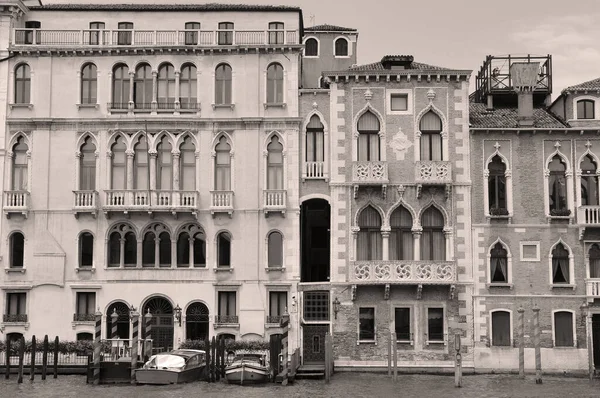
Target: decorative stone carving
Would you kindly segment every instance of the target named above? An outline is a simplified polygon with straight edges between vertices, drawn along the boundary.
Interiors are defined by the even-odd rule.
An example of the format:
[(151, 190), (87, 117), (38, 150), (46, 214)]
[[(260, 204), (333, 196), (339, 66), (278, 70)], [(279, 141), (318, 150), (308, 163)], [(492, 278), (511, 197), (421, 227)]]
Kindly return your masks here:
[(403, 132), (401, 127), (399, 127), (398, 131), (392, 138), (389, 142), (388, 145), (394, 152), (396, 156), (396, 160), (404, 160), (405, 158), (406, 152), (409, 148), (413, 146), (413, 142), (408, 139), (407, 135)]
[(430, 88), (427, 93), (427, 97), (429, 101), (430, 102), (431, 102), (436, 98), (436, 94), (434, 90), (431, 88)]
[(373, 94), (371, 90), (369, 89), (367, 89), (364, 94), (366, 100), (369, 101), (372, 99)]

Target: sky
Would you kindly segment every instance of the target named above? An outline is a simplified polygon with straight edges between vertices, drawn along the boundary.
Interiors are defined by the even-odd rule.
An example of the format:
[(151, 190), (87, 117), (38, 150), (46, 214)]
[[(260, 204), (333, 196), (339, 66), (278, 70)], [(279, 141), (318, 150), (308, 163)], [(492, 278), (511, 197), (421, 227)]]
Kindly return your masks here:
[(471, 82), (472, 88), (477, 73), (487, 55), (552, 55), (553, 69), (553, 99), (566, 87), (600, 77), (600, 0), (424, 0), (420, 2), (401, 0), (235, 0), (205, 1), (199, 0), (43, 0), (43, 4), (58, 3), (168, 3), (175, 1), (179, 4), (195, 3), (268, 4), (295, 6), (302, 7), (305, 27), (315, 24), (331, 24), (358, 29), (358, 64), (379, 61), (385, 54), (405, 54), (414, 56), (415, 61), (452, 68), (474, 70)]

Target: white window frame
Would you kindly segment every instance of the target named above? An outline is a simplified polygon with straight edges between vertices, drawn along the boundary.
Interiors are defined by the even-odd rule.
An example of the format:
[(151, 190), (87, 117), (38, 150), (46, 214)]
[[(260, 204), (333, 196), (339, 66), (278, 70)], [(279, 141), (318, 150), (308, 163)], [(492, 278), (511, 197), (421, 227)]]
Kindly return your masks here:
[[(315, 36), (308, 36), (304, 38), (302, 44), (304, 45), (303, 52), (303, 58), (313, 59), (315, 58), (319, 58), (320, 54), (321, 47), (321, 43), (319, 39)], [(306, 42), (306, 41), (310, 39), (315, 39), (317, 42), (317, 55), (312, 56), (308, 56), (305, 54)]]
[[(357, 307), (357, 345), (364, 344), (372, 344), (377, 345), (377, 305), (365, 305)], [(360, 309), (366, 309), (372, 307), (374, 316), (374, 335), (373, 340), (364, 340), (360, 339)]]
[[(84, 271), (88, 271), (95, 272), (97, 263), (96, 261), (97, 247), (97, 241), (96, 236), (91, 230), (85, 229), (80, 231), (77, 235), (77, 243), (76, 241), (77, 249), (77, 268), (74, 270), (77, 272)], [(81, 257), (82, 253), (81, 246), (81, 238), (84, 233), (88, 233), (92, 235), (93, 241), (92, 249), (93, 251), (92, 259), (92, 263), (91, 267), (82, 267), (81, 262)]]
[[(235, 107), (235, 78), (236, 70), (233, 66), (231, 62), (223, 59), (217, 61), (213, 64), (212, 73), (212, 83), (211, 81), (212, 92), (211, 96), (213, 100), (212, 105), (213, 110), (220, 108), (230, 108), (232, 111)], [(216, 68), (222, 64), (227, 64), (231, 69), (231, 104), (216, 104)], [(201, 93), (200, 74), (201, 76), (200, 68), (197, 67), (197, 97), (200, 103)]]
[[(214, 283), (215, 293), (215, 315), (220, 316), (219, 311), (220, 308), (219, 303), (219, 292), (235, 292), (236, 296), (236, 303), (235, 314), (238, 318), (238, 324), (221, 323), (217, 323), (213, 317), (214, 321), (213, 327), (226, 330), (231, 329), (239, 329), (240, 298), (240, 290), (241, 282), (237, 283)], [(230, 332), (224, 331), (217, 334), (230, 333), (236, 335), (238, 333), (234, 331)]]
[[(268, 190), (268, 145), (270, 144), (273, 137), (277, 136), (279, 140), (283, 147), (282, 153), (283, 173), (283, 185), (281, 190), (285, 190), (287, 195), (288, 178), (287, 155), (287, 142), (283, 135), (281, 131), (277, 130), (273, 130), (268, 132), (263, 145), (263, 165), (264, 169), (263, 176), (263, 189), (264, 191)], [(262, 198), (261, 201), (264, 205), (264, 201)], [(287, 198), (286, 203), (287, 205)]]
[(390, 319), (392, 319), (391, 325), (391, 329), (395, 334), (396, 326), (395, 309), (400, 308), (408, 308), (410, 312), (410, 340), (399, 340), (396, 335), (396, 344), (410, 344), (410, 346), (415, 346), (415, 341), (417, 336), (415, 331), (416, 313), (414, 304), (395, 303), (392, 305)]
[(14, 155), (13, 149), (17, 142), (20, 137), (22, 137), (28, 148), (26, 153), (27, 159), (27, 192), (31, 193), (32, 187), (32, 174), (33, 170), (32, 163), (32, 141), (29, 135), (21, 131), (19, 131), (12, 135), (7, 148), (8, 150), (6, 160), (8, 163), (8, 167), (9, 172), (7, 177), (9, 177), (5, 179), (5, 191), (13, 191), (13, 185), (14, 161), (13, 159)]
[[(27, 247), (27, 240), (28, 242), (27, 235), (20, 229), (10, 231), (7, 237), (7, 249), (6, 253), (7, 261), (5, 265), (5, 272), (7, 273), (11, 272), (24, 273), (26, 272), (26, 267), (27, 263), (26, 259)], [(11, 242), (12, 244), (12, 236), (17, 233), (22, 234), (24, 238), (23, 251), (23, 268), (12, 268), (12, 254), (13, 252)]]
[[(495, 287), (500, 286), (507, 286), (512, 288), (513, 284), (512, 254), (508, 245), (499, 237), (488, 247), (487, 255), (486, 270), (488, 287), (491, 286)], [(491, 267), (491, 252), (494, 247), (499, 242), (507, 252), (507, 271), (508, 275), (507, 282), (492, 282)]]
[[(86, 131), (81, 135), (77, 141), (77, 145), (75, 154), (76, 162), (76, 168), (75, 189), (76, 191), (81, 190), (80, 181), (81, 166), (81, 162), (80, 157), (82, 156), (81, 149), (85, 141), (89, 137), (92, 141), (96, 148), (95, 155), (96, 162), (95, 163), (95, 191), (98, 192), (99, 191), (98, 187), (100, 186), (100, 156), (99, 145), (97, 137), (90, 131)], [(112, 162), (108, 165), (112, 168)]]
[[(434, 345), (440, 345), (447, 346), (448, 338), (448, 322), (446, 318), (447, 314), (447, 309), (445, 303), (429, 303), (423, 306), (424, 310), (422, 317), (424, 326), (423, 333), (425, 337), (424, 346)], [(429, 323), (428, 312), (430, 308), (442, 308), (443, 312), (443, 339), (440, 341), (436, 340), (432, 341), (429, 338)]]
[[(222, 271), (227, 272), (233, 272), (234, 268), (233, 243), (234, 240), (233, 235), (230, 230), (226, 229), (220, 229), (214, 236), (213, 248), (214, 258), (214, 263), (213, 268), (214, 272), (218, 272)], [(219, 237), (221, 233), (225, 233), (229, 234), (230, 240), (230, 254), (229, 252), (230, 260), (230, 266), (219, 266)], [(208, 262), (208, 258), (206, 261)]]
[[(574, 279), (574, 255), (572, 250), (570, 246), (560, 238), (552, 245), (548, 254), (549, 283), (552, 288), (571, 288), (575, 289), (576, 285)], [(569, 253), (569, 281), (565, 284), (554, 284), (552, 272), (552, 259), (553, 261), (552, 253), (555, 248), (558, 244), (562, 244), (566, 248)]]
[[(32, 88), (36, 87), (34, 80), (34, 71), (30, 62), (18, 62), (10, 71), (9, 95), (9, 99), (8, 104), (10, 108), (27, 108), (31, 109), (34, 107), (34, 103), (36, 103), (37, 95), (37, 91)], [(24, 64), (28, 65), (30, 70), (30, 84), (29, 91), (30, 99), (29, 103), (16, 103), (15, 99), (16, 89), (16, 68)], [(34, 93), (36, 96), (34, 99)]]
[(267, 307), (265, 311), (266, 314), (265, 319), (265, 328), (274, 328), (272, 327), (280, 328), (279, 324), (267, 323), (266, 318), (270, 313), (271, 306), (270, 298), (270, 294), (272, 293), (285, 292), (287, 295), (287, 302), (288, 306), (286, 308), (288, 315), (290, 312), (289, 304), (292, 299), (292, 295), (290, 289), (291, 285), (266, 285), (266, 299)]
[[(527, 262), (539, 262), (540, 260), (540, 242), (538, 241), (521, 241), (520, 244), (520, 261)], [(536, 246), (536, 257), (534, 258), (525, 258), (524, 256), (524, 252), (523, 250), (524, 246)]]
[[(230, 146), (230, 188), (231, 192), (235, 192), (235, 181), (234, 152), (234, 144), (232, 135), (228, 132), (224, 131), (219, 131), (215, 136), (211, 144), (211, 179), (211, 183), (212, 191), (216, 191), (215, 175), (216, 171), (216, 146), (219, 142), (221, 137), (226, 137), (227, 142)], [(197, 165), (196, 163), (197, 170), (196, 174), (197, 178), (197, 187), (201, 187), (201, 175), (202, 177), (200, 159), (199, 154), (197, 157)]]
[[(506, 349), (507, 348), (512, 348), (514, 341), (514, 336), (513, 327), (514, 323), (513, 316), (513, 311), (509, 309), (505, 308), (498, 308), (489, 311), (489, 323), (490, 339), (489, 343), (490, 347), (502, 348)], [(509, 332), (510, 344), (507, 346), (493, 346), (493, 336), (494, 330), (493, 332), (492, 314), (496, 312), (509, 312)]]
[[(489, 208), (490, 204), (489, 191), (489, 165), (497, 154), (506, 166), (505, 174), (504, 172), (506, 187), (506, 204), (508, 212), (508, 217), (512, 218), (514, 214), (513, 201), (512, 172), (510, 165), (511, 141), (503, 141), (508, 143), (509, 151), (509, 155), (508, 157), (501, 153), (499, 142), (495, 141), (497, 148), (487, 159), (483, 165), (483, 182), (484, 192), (483, 190), (484, 198), (484, 213), (486, 218), (496, 217), (491, 215), (490, 216)], [(484, 141), (484, 148), (485, 146), (485, 140)]]
[[(288, 76), (288, 69), (284, 66), (284, 62), (278, 59), (276, 59), (269, 62), (266, 66), (263, 73), (263, 91), (264, 99), (263, 104), (265, 109), (272, 107), (278, 107), (287, 108), (287, 90), (288, 82), (287, 84)], [(282, 103), (274, 103), (268, 102), (268, 96), (267, 81), (268, 69), (272, 64), (277, 64), (281, 66), (283, 70), (282, 91)]]
[[(26, 297), (25, 310), (25, 315), (27, 315), (27, 322), (14, 322), (6, 323), (2, 322), (2, 326), (15, 326), (19, 327), (24, 326), (27, 331), (30, 324), (30, 306), (32, 286), (30, 285), (26, 285), (24, 286), (12, 286), (9, 288), (3, 289), (3, 296), (4, 306), (2, 312), (3, 315), (8, 315), (8, 307), (7, 309), (8, 300), (7, 295), (11, 293), (25, 293)], [(21, 330), (17, 330), (17, 332), (24, 334)], [(10, 331), (5, 331), (6, 334), (11, 333)]]
[[(333, 44), (333, 51), (334, 58), (340, 58), (344, 59), (345, 58), (349, 58), (353, 55), (352, 42), (348, 37), (341, 35), (339, 35), (334, 38), (332, 42)], [(347, 41), (348, 47), (348, 51), (347, 55), (337, 55), (336, 50), (336, 43), (338, 39), (343, 39)]]
[(422, 133), (420, 130), (420, 122), (424, 115), (431, 111), (432, 111), (440, 118), (442, 125), (442, 129), (440, 133), (442, 141), (442, 162), (449, 160), (449, 139), (448, 135), (449, 127), (447, 119), (443, 112), (432, 103), (431, 103), (423, 109), (419, 113), (415, 118), (415, 131), (414, 154), (415, 161), (421, 161), (421, 139)]
[[(265, 268), (266, 272), (277, 271), (284, 272), (286, 268), (285, 253), (285, 246), (286, 246), (284, 233), (279, 229), (275, 228), (268, 231), (265, 237)], [(282, 264), (277, 267), (269, 267), (268, 259), (269, 247), (269, 237), (273, 233), (280, 233), (282, 241), (281, 242), (281, 248)]]
[[(552, 325), (552, 339), (554, 348), (565, 349), (572, 348), (572, 347), (576, 348), (577, 346), (576, 320), (576, 314), (574, 310), (568, 309), (556, 309), (552, 311), (551, 321)], [(558, 312), (568, 312), (572, 314), (573, 341), (573, 346), (556, 346), (556, 335), (555, 314)]]
[[(414, 94), (412, 89), (386, 89), (386, 113), (389, 115), (413, 115), (413, 98)], [(406, 95), (407, 99), (407, 109), (402, 111), (396, 111), (392, 110), (391, 101), (392, 103), (392, 96), (396, 94)]]
[[(561, 158), (565, 165), (566, 192), (567, 200), (567, 207), (571, 212), (569, 216), (563, 218), (574, 218), (573, 187), (573, 169), (568, 155), (562, 152), (561, 152), (559, 147), (554, 151), (545, 159), (544, 168), (544, 205), (545, 213), (547, 218), (561, 218), (560, 216), (552, 216), (550, 211), (549, 194), (549, 178), (550, 174), (549, 165), (553, 158), (557, 155)], [(556, 143), (559, 144), (561, 140), (557, 140)]]
[[(574, 205), (578, 208), (582, 206), (582, 202), (581, 181), (582, 175), (581, 164), (583, 160), (586, 156), (590, 156), (598, 167), (596, 171), (596, 175), (599, 179), (600, 183), (600, 160), (597, 155), (588, 148), (586, 150), (577, 160), (575, 194), (576, 204)], [(584, 140), (593, 143), (600, 144), (600, 141), (596, 140)], [(598, 199), (600, 204), (600, 189), (598, 195)], [(578, 143), (577, 139), (575, 142)]]
[[(301, 143), (303, 150), (301, 155), (302, 157), (302, 176), (303, 182), (307, 179), (306, 164), (307, 142), (306, 143), (307, 135), (307, 127), (312, 117), (316, 115), (320, 120), (323, 126), (323, 138), (324, 142), (323, 155), (323, 178), (327, 183), (329, 180), (329, 157), (330, 149), (329, 130), (329, 126), (323, 114), (317, 110), (314, 110), (308, 114), (304, 121), (301, 134), (302, 144)], [(319, 179), (313, 177), (312, 179)]]
[[(380, 152), (380, 158), (379, 162), (387, 162), (387, 152), (386, 129), (386, 118), (377, 110), (369, 102), (354, 115), (352, 129), (353, 134), (352, 137), (352, 162), (358, 162), (358, 142), (360, 134), (358, 130), (358, 121), (365, 113), (369, 111), (375, 115), (378, 119), (380, 124), (380, 130), (378, 134), (379, 138)], [(353, 89), (353, 94), (357, 93), (354, 90), (359, 90), (363, 93), (367, 90), (363, 89)]]
[[(583, 95), (579, 96), (575, 95), (572, 100), (573, 114), (573, 121), (585, 122), (588, 121), (599, 120), (600, 118), (599, 111), (600, 113), (600, 98), (589, 95)], [(594, 119), (579, 119), (578, 114), (577, 103), (583, 100), (590, 100), (594, 102)]]

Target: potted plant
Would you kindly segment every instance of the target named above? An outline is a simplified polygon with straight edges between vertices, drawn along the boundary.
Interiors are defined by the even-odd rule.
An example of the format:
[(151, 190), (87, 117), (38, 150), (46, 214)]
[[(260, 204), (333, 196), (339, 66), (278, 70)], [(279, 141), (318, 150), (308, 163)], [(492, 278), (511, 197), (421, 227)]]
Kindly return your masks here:
[(504, 208), (501, 208), (493, 207), (491, 208), (490, 209), (490, 215), (493, 216), (508, 216), (509, 214), (508, 209)]
[(571, 215), (571, 210), (564, 208), (560, 209), (551, 209), (550, 214), (551, 216), (562, 217), (567, 217)]

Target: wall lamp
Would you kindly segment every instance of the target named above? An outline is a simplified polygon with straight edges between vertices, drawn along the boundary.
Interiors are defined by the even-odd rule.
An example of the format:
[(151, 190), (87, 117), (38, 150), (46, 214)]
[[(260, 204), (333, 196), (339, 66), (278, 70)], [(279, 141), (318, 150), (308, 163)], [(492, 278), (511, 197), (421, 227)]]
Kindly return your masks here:
[(335, 298), (332, 304), (333, 304), (334, 318), (337, 319), (337, 315), (339, 310), (339, 307), (341, 303), (338, 298), (339, 297), (335, 297)]
[(174, 309), (175, 313), (175, 317), (179, 324), (180, 327), (181, 325), (182, 309), (178, 306), (178, 303)]

